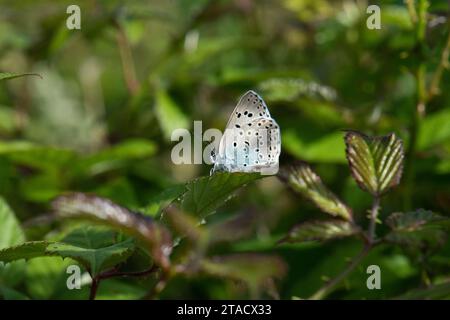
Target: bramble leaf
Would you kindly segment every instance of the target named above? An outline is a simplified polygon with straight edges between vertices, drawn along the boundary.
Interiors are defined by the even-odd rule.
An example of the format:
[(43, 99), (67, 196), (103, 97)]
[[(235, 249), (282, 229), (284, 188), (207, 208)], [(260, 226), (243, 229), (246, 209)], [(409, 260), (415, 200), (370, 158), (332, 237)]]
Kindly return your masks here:
[(135, 246), (132, 239), (127, 240), (107, 247), (99, 248), (86, 248), (64, 243), (53, 243), (48, 245), (45, 252), (58, 255), (64, 258), (71, 258), (81, 263), (91, 274), (94, 277), (101, 272), (124, 261), (133, 253)]
[(429, 211), (423, 209), (419, 209), (412, 212), (402, 213), (398, 212), (391, 215), (387, 218), (386, 223), (392, 230), (391, 232), (386, 235), (385, 239), (389, 242), (405, 246), (409, 249), (417, 248), (423, 251), (438, 247), (444, 244), (447, 238), (447, 233), (444, 229), (449, 226), (450, 219)]
[(284, 180), (295, 190), (314, 203), (321, 210), (333, 216), (342, 218), (346, 220), (352, 220), (352, 214), (351, 209), (347, 206), (334, 194), (325, 186), (318, 175), (312, 170), (308, 164), (304, 162), (301, 162), (297, 165), (293, 166), (287, 170), (283, 171), (280, 176)]
[(391, 214), (386, 220), (386, 224), (392, 229), (396, 231), (413, 231), (418, 230), (427, 225), (441, 225), (449, 222), (450, 219), (442, 216), (431, 211), (422, 209), (418, 209), (418, 210), (411, 212), (404, 213), (398, 212)]
[(402, 141), (393, 134), (379, 137), (370, 137), (358, 132), (350, 131), (345, 134), (346, 152), (347, 158), (353, 178), (355, 179), (360, 188), (376, 196), (380, 196), (393, 187), (399, 184), (402, 174), (404, 153)]
[(47, 254), (46, 249), (50, 242), (46, 241), (31, 241), (15, 246), (13, 246), (0, 250), (0, 262), (7, 263), (18, 260), (24, 259), (28, 259), (45, 256), (51, 254)]
[(181, 208), (184, 212), (195, 215), (201, 219), (212, 213), (232, 196), (234, 192), (243, 186), (263, 176), (259, 174), (237, 173), (217, 173), (211, 176), (207, 176), (196, 179), (186, 184), (186, 191), (183, 195), (181, 201)]
[(281, 242), (295, 243), (309, 241), (324, 241), (332, 239), (345, 237), (350, 236), (356, 234), (360, 232), (360, 230), (357, 226), (350, 222), (339, 220), (326, 220), (322, 221), (315, 221), (307, 222), (294, 226), (287, 236)]
[(81, 218), (93, 220), (102, 224), (110, 226), (137, 237), (146, 243), (153, 258), (163, 268), (168, 268), (170, 264), (168, 258), (172, 249), (172, 245), (171, 236), (167, 229), (149, 217), (143, 216), (142, 214), (136, 213), (118, 205), (107, 199), (81, 193), (73, 193), (67, 195), (58, 197), (53, 203), (53, 207), (56, 214), (61, 217), (68, 218)]

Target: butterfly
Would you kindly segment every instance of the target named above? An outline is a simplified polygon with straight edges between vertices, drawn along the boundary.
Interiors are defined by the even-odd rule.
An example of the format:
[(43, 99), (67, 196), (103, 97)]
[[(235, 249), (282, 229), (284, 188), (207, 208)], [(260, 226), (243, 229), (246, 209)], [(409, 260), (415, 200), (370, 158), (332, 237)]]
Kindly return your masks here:
[(267, 106), (262, 98), (255, 92), (250, 90), (243, 95), (240, 99), (229, 119), (224, 133), (220, 140), (218, 147), (211, 152), (211, 160), (214, 165), (211, 171), (211, 174), (222, 171), (229, 172), (257, 172), (268, 175), (277, 173), (279, 166), (279, 157), (281, 150), (280, 128), (276, 121), (271, 117)]

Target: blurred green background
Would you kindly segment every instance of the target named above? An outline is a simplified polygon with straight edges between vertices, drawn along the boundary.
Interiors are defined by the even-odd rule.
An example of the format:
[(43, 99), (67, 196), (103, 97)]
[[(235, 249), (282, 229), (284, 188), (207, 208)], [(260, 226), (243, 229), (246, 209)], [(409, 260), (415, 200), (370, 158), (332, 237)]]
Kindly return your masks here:
[[(203, 129), (217, 128), (222, 130), (240, 95), (251, 88), (261, 94), (281, 129), (282, 143), (281, 166), (300, 159), (311, 163), (327, 185), (354, 209), (356, 219), (364, 224), (371, 199), (351, 179), (345, 156), (343, 129), (355, 129), (374, 136), (394, 132), (403, 140), (407, 149), (406, 172), (400, 186), (383, 198), (381, 218), (394, 211), (423, 207), (448, 216), (450, 205), (450, 74), (443, 72), (440, 92), (427, 103), (425, 113), (418, 119), (416, 114), (417, 90), (415, 71), (418, 65), (424, 65), (427, 84), (437, 67), (448, 36), (448, 1), (431, 1), (427, 17), (426, 48), (418, 54), (416, 34), (405, 4), (400, 0), (369, 1), (335, 0), (265, 0), (75, 1), (81, 9), (81, 30), (68, 30), (66, 9), (73, 1), (4, 1), (0, 2), (0, 72), (35, 72), (43, 77), (25, 77), (0, 82), (0, 194), (9, 204), (22, 224), (29, 240), (46, 238), (58, 228), (50, 223), (40, 223), (39, 219), (48, 213), (50, 200), (65, 191), (92, 192), (130, 208), (156, 213), (155, 201), (165, 189), (209, 173), (209, 165), (174, 165), (171, 161), (171, 132), (178, 127), (192, 129), (194, 119), (203, 121)], [(227, 250), (234, 252), (252, 251), (277, 253), (287, 262), (288, 273), (278, 284), (282, 298), (306, 297), (319, 288), (324, 281), (343, 268), (361, 245), (355, 239), (319, 244), (273, 246), (274, 242), (295, 223), (325, 215), (290, 191), (273, 176), (246, 187), (211, 219), (221, 219), (238, 212), (255, 212), (258, 216), (256, 230), (248, 240), (230, 244)], [(331, 298), (391, 298), (417, 287), (422, 275), (419, 263), (399, 249), (381, 246), (374, 251)], [(243, 298), (239, 288), (225, 281), (195, 277), (173, 281), (163, 293), (163, 298)], [(25, 293), (34, 298), (60, 298), (65, 296), (42, 282), (56, 284), (63, 268), (60, 258), (47, 258), (51, 263), (34, 260), (25, 275)], [(430, 267), (439, 279), (449, 279), (450, 248), (448, 244), (436, 254), (436, 266)], [(365, 265), (379, 264), (383, 271), (382, 290), (367, 291)], [(133, 297), (138, 287), (129, 282), (115, 280), (107, 297)], [(378, 4), (381, 8), (381, 30), (369, 30), (366, 26), (368, 4)], [(413, 149), (408, 148), (412, 139), (416, 142)]]

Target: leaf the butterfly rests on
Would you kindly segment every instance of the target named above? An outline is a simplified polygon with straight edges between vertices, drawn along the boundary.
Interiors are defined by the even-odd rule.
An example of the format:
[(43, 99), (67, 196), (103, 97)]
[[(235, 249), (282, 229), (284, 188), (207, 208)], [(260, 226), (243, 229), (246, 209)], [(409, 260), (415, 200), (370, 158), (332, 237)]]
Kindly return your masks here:
[(280, 128), (273, 118), (271, 118), (269, 111), (264, 101), (258, 94), (253, 91), (249, 91), (241, 97), (237, 105), (231, 115), (226, 127), (225, 132), (219, 143), (218, 150), (214, 151), (213, 161), (214, 165), (212, 173), (219, 171), (234, 172), (259, 172), (263, 174), (276, 174), (278, 171), (278, 160), (281, 150)]
[(399, 184), (402, 174), (404, 153), (402, 141), (396, 137), (393, 133), (385, 136), (377, 137), (370, 137), (358, 132), (352, 131), (348, 131), (345, 136), (347, 158), (349, 163), (352, 175), (361, 189), (367, 191), (373, 195), (380, 196), (393, 187)]

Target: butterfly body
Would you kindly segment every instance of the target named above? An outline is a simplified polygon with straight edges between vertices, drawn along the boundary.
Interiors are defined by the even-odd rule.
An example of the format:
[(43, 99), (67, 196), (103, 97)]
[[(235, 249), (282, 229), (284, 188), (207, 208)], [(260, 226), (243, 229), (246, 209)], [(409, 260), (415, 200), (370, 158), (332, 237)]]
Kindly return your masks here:
[(233, 172), (259, 172), (263, 174), (275, 174), (278, 170), (278, 160), (281, 150), (280, 129), (275, 120), (271, 118), (268, 108), (262, 98), (255, 91), (249, 91), (241, 97), (228, 122), (224, 133), (217, 148), (212, 155), (211, 159), (214, 164), (212, 173), (220, 171)]

